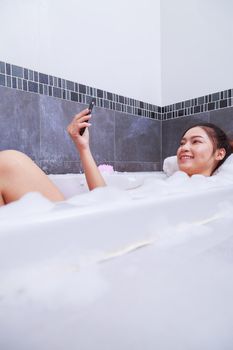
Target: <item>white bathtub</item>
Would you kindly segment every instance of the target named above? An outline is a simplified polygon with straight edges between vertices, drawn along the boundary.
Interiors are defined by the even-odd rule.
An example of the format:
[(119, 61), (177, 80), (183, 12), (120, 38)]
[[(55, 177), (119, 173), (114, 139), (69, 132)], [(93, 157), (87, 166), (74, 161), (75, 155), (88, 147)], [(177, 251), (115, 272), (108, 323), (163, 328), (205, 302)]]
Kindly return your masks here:
[[(131, 172), (133, 173), (125, 172), (117, 172), (111, 173), (103, 172), (103, 175), (108, 186), (115, 187), (123, 190), (132, 189), (137, 187), (143, 184), (143, 182), (146, 178), (155, 177), (162, 178), (166, 175), (162, 172)], [(64, 174), (66, 175), (60, 174), (62, 175), (49, 175), (50, 178), (62, 192), (64, 194), (65, 198), (69, 198), (76, 195), (88, 192), (88, 188), (86, 182), (84, 174)]]
[[(182, 177), (164, 184), (164, 173), (132, 173), (105, 176), (109, 187), (87, 192), (82, 175), (51, 176), (52, 180), (59, 186), (68, 199), (63, 203), (55, 205), (36, 194), (28, 195), (21, 200), (0, 210), (0, 349), (10, 350), (113, 349), (231, 349), (233, 345), (232, 325), (233, 321), (233, 232), (232, 228), (233, 188), (232, 184), (208, 186), (205, 179), (195, 178), (184, 186)], [(70, 196), (79, 193), (75, 198)]]

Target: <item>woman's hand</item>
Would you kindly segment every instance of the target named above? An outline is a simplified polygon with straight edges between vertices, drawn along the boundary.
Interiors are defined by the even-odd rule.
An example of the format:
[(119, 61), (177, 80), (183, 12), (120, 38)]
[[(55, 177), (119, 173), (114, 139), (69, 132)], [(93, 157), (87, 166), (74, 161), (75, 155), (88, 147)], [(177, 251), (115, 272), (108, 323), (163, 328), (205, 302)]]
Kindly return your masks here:
[[(68, 124), (67, 130), (70, 136), (78, 149), (83, 169), (84, 170), (88, 186), (90, 190), (94, 189), (98, 187), (106, 186), (105, 182), (99, 170), (91, 153), (89, 146), (89, 135), (88, 128), (91, 124), (89, 122), (91, 116), (88, 108), (75, 115), (69, 126)], [(83, 134), (84, 135), (80, 135), (80, 130), (85, 127), (87, 128), (85, 130)]]
[[(79, 151), (85, 149), (89, 149), (89, 135), (88, 128), (91, 124), (90, 125), (89, 120), (91, 117), (90, 113), (88, 116), (89, 110), (90, 109), (86, 109), (74, 116), (74, 117), (70, 124), (68, 125), (67, 130), (70, 136), (75, 144), (79, 150)], [(80, 131), (82, 128), (86, 128), (83, 134), (84, 135), (80, 135)]]

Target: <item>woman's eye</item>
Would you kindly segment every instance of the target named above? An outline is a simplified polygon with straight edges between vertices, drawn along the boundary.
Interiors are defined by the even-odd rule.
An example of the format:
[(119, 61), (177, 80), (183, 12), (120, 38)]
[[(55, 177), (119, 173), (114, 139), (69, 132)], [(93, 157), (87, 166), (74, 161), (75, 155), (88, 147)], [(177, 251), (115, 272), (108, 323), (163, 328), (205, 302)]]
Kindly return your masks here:
[(193, 143), (199, 143), (201, 141), (197, 140), (193, 140)]

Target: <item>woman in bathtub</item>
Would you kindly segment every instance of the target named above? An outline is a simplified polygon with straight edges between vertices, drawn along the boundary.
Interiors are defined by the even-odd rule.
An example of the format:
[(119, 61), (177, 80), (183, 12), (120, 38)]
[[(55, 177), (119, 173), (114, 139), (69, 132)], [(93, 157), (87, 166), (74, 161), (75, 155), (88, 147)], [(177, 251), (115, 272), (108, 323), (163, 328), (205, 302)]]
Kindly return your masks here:
[[(177, 153), (177, 159), (179, 170), (184, 172), (191, 176), (195, 174), (200, 174), (206, 176), (211, 176), (216, 169), (225, 161), (232, 152), (232, 147), (225, 133), (215, 125), (207, 123), (202, 123), (191, 127), (183, 134)], [(63, 195), (47, 176), (31, 159), (21, 152), (15, 151), (2, 151), (0, 154), (0, 205), (7, 204), (18, 199), (28, 192), (36, 191), (53, 201), (59, 201), (64, 200)], [(89, 120), (91, 117), (87, 108), (75, 116), (67, 128), (68, 132), (79, 152), (89, 189), (91, 190), (97, 187), (105, 186), (104, 180), (96, 165), (91, 153), (89, 146), (89, 135), (88, 128), (90, 125)], [(79, 130), (86, 127), (85, 133), (81, 136)]]

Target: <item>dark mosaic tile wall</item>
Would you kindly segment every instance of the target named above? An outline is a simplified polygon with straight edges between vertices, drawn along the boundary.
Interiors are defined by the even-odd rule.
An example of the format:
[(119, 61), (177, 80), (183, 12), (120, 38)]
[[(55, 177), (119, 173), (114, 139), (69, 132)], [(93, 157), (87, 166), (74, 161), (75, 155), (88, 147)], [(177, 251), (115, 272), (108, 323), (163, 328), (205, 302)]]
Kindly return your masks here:
[[(9, 149), (16, 149), (24, 152), (30, 156), (48, 173), (73, 173), (82, 171), (79, 156), (73, 144), (66, 131), (67, 126), (75, 114), (88, 106), (84, 104), (18, 90), (0, 86), (0, 127), (2, 134), (0, 141), (0, 150)], [(92, 125), (90, 129), (90, 145), (97, 164), (108, 164), (113, 165), (114, 169), (120, 171), (151, 171), (160, 169), (161, 161), (160, 148), (161, 142), (161, 121), (107, 109), (100, 107), (95, 107), (92, 113)]]
[(56, 173), (77, 172), (81, 171), (80, 159), (65, 130), (73, 115), (89, 104), (90, 100), (94, 97), (96, 104), (93, 114), (94, 123), (91, 128), (91, 145), (97, 164), (104, 163), (112, 164), (117, 171), (142, 171), (159, 170), (165, 157), (175, 154), (181, 133), (190, 125), (202, 120), (214, 122), (229, 131), (233, 131), (233, 89), (226, 90), (161, 107), (112, 93), (78, 83), (6, 63), (0, 61), (0, 124), (3, 135), (0, 141), (0, 149), (13, 148), (18, 149), (28, 154), (48, 173)]
[(145, 117), (158, 120), (162, 120), (161, 108), (157, 106), (130, 98), (115, 94), (110, 92), (84, 85), (79, 83), (31, 70), (4, 62), (0, 62), (0, 85), (3, 86), (20, 90), (36, 93), (47, 96), (51, 96), (65, 100), (88, 104), (92, 98), (94, 98), (97, 106), (112, 110)]
[(193, 115), (201, 113), (233, 106), (233, 89), (226, 90), (180, 102), (169, 105), (163, 107), (147, 103), (99, 89), (88, 86), (75, 82), (46, 74), (0, 61), (0, 86), (2, 86), (42, 95), (55, 97), (65, 100), (88, 104), (93, 97), (98, 107), (102, 107), (107, 109), (145, 117), (158, 120), (167, 120), (180, 117)]

